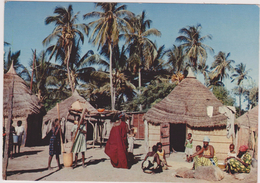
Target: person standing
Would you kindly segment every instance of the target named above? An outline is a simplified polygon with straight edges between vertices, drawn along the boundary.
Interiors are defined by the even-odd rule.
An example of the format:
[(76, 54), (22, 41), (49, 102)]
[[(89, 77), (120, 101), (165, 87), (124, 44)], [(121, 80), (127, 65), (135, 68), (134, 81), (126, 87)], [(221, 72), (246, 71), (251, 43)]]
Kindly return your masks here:
[(193, 154), (192, 150), (193, 146), (192, 141), (193, 143), (192, 135), (191, 133), (188, 133), (188, 137), (187, 138), (184, 146), (185, 146), (186, 161), (188, 162), (192, 162), (192, 159), (190, 160), (187, 159)]
[(55, 120), (52, 124), (52, 129), (51, 131), (52, 135), (50, 139), (49, 150), (49, 154), (48, 167), (49, 171), (51, 168), (51, 163), (54, 153), (56, 156), (56, 158), (59, 169), (61, 169), (60, 161), (59, 156), (61, 153), (60, 136), (60, 126), (59, 121), (60, 120), (56, 119)]
[(128, 135), (128, 141), (129, 145), (128, 150), (128, 163), (129, 167), (133, 165), (134, 161), (134, 156), (133, 152), (134, 148), (135, 135), (133, 127), (130, 131), (130, 133)]
[(17, 123), (17, 126), (15, 128), (15, 132), (18, 137), (18, 142), (19, 143), (15, 144), (14, 149), (16, 155), (16, 146), (18, 146), (18, 155), (20, 152), (20, 148), (21, 146), (24, 133), (24, 130), (25, 132), (23, 125), (22, 127), (22, 122), (20, 119)]
[[(86, 142), (87, 136), (86, 138), (87, 132), (86, 125), (83, 121), (83, 124), (80, 124), (80, 126), (74, 141), (72, 149), (72, 153), (75, 153), (75, 162), (73, 166), (73, 168), (75, 168), (77, 167), (78, 153), (80, 153), (81, 151), (82, 157), (82, 167), (85, 168), (88, 166), (86, 165), (85, 164), (85, 152), (87, 148)], [(77, 131), (78, 125), (78, 120), (74, 121), (74, 125), (71, 130), (71, 138), (72, 140), (73, 133)]]
[(128, 163), (127, 159), (128, 155), (127, 148), (128, 150), (128, 141), (127, 139), (128, 127), (125, 121), (125, 115), (123, 112), (113, 119), (113, 121), (118, 121), (114, 123), (112, 128), (110, 134), (109, 138), (106, 144), (105, 151), (105, 152), (110, 158), (112, 166), (116, 168), (123, 168), (127, 169), (128, 167)]
[(13, 159), (13, 135), (15, 135), (15, 129), (13, 125), (12, 124), (13, 124), (13, 120), (11, 120), (11, 125), (9, 136), (9, 142), (8, 157), (9, 155), (10, 159)]

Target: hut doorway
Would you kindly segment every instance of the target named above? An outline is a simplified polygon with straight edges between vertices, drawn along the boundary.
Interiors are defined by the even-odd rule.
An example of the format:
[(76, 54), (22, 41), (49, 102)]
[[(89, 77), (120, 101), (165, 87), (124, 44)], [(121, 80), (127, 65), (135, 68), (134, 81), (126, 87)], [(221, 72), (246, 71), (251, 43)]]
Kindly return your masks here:
[(170, 124), (170, 149), (174, 148), (175, 151), (184, 152), (185, 150), (184, 143), (185, 145), (186, 133), (186, 124)]

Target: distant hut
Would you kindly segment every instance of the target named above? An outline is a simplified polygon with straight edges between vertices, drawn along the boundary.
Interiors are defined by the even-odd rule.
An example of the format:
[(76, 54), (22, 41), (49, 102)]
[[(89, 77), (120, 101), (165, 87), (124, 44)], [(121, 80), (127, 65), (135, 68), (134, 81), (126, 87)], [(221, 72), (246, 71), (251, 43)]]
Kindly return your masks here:
[(41, 128), (43, 116), (46, 114), (44, 107), (40, 102), (36, 95), (33, 94), (27, 86), (24, 80), (18, 76), (14, 69), (12, 64), (8, 72), (4, 76), (3, 100), (3, 120), (4, 118), (3, 126), (6, 126), (8, 119), (8, 114), (10, 106), (9, 104), (9, 90), (11, 87), (12, 81), (14, 81), (13, 100), (13, 107), (12, 114), (13, 126), (16, 126), (18, 120), (22, 120), (22, 126), (24, 126), (26, 134), (25, 143), (26, 146), (30, 146), (41, 145)]
[(184, 146), (187, 134), (192, 132), (193, 144), (193, 151), (195, 152), (196, 145), (203, 145), (203, 137), (207, 135), (210, 137), (210, 144), (214, 146), (216, 152), (216, 156), (221, 160), (224, 160), (229, 149), (229, 144), (232, 143), (232, 138), (228, 139), (226, 136), (227, 133), (226, 128), (227, 117), (223, 114), (219, 114), (219, 107), (223, 106), (221, 102), (215, 97), (213, 93), (200, 82), (196, 79), (191, 70), (188, 75), (181, 83), (176, 86), (170, 94), (161, 101), (153, 106), (144, 116), (145, 130), (145, 139), (147, 150), (160, 141), (161, 141), (166, 152), (169, 153), (172, 148), (177, 151), (184, 152)]
[[(73, 116), (70, 115), (69, 111), (71, 107), (71, 105), (77, 101), (80, 101), (78, 102), (83, 103), (86, 108), (86, 112), (87, 111), (91, 113), (98, 113), (98, 112), (91, 104), (78, 94), (79, 93), (75, 90), (72, 96), (59, 103), (60, 118), (62, 122), (62, 129), (63, 135), (65, 132), (65, 138), (70, 140), (70, 129), (72, 128), (74, 119)], [(42, 140), (43, 138), (45, 142), (48, 143), (49, 137), (50, 136), (46, 137), (49, 133), (51, 129), (51, 125), (53, 121), (57, 118), (58, 118), (57, 106), (55, 106), (55, 107), (48, 111), (46, 115), (43, 117), (42, 130)], [(92, 134), (90, 133), (88, 133), (88, 138), (92, 138)], [(89, 131), (91, 127), (93, 132), (93, 127), (90, 125), (88, 129)], [(65, 123), (68, 121), (70, 121), (69, 123)]]
[(237, 148), (241, 145), (248, 145), (249, 149), (253, 151), (251, 152), (254, 152), (254, 158), (257, 159), (258, 145), (258, 104), (257, 106), (247, 112), (235, 120), (235, 124), (236, 123), (238, 127), (236, 136), (237, 142)]

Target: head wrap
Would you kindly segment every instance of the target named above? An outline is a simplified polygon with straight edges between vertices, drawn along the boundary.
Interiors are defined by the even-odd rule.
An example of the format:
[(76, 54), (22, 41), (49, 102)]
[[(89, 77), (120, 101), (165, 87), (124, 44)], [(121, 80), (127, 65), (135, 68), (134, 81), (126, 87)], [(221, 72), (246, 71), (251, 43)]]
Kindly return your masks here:
[(203, 142), (210, 142), (210, 140), (208, 136), (205, 136), (203, 140)]
[(240, 145), (239, 151), (244, 152), (246, 152), (248, 148), (248, 146), (246, 145), (242, 145), (241, 147)]
[(125, 114), (124, 113), (120, 113), (118, 116), (119, 119), (125, 118)]

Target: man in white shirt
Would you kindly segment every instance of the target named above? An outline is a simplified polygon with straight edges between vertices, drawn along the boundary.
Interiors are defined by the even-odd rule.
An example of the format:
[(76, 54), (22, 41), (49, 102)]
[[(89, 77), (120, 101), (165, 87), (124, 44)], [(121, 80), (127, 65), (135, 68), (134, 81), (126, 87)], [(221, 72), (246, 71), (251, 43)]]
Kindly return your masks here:
[(16, 135), (18, 136), (18, 142), (19, 143), (15, 144), (15, 154), (16, 152), (16, 147), (18, 144), (18, 153), (20, 153), (20, 148), (22, 141), (22, 137), (24, 133), (24, 127), (20, 125), (22, 125), (22, 121), (20, 119), (17, 123), (17, 126), (15, 128)]

